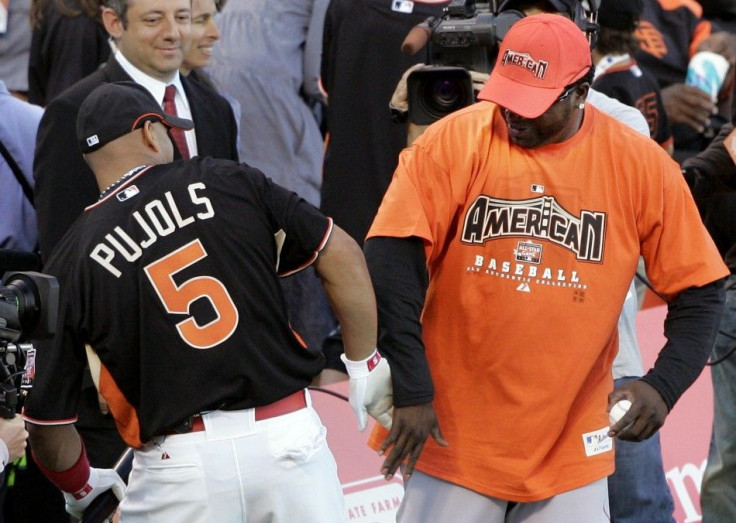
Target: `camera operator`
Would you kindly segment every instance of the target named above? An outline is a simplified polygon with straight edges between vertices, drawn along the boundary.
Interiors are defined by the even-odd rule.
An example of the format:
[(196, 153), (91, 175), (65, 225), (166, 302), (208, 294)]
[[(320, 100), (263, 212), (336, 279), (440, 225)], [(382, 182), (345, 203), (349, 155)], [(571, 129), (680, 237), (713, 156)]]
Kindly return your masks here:
[[(5, 487), (16, 486), (20, 472), (25, 469), (23, 460), (8, 473), (8, 465), (24, 455), (28, 434), (22, 418), (18, 413), (22, 411), (28, 392), (32, 387), (35, 374), (35, 358), (36, 350), (31, 340), (47, 339), (54, 335), (58, 309), (58, 282), (51, 276), (34, 272), (6, 271), (0, 282), (0, 478), (9, 477), (7, 485), (1, 480)], [(9, 521), (25, 521), (29, 518), (17, 518), (13, 510), (16, 504), (14, 500), (15, 489), (3, 491), (0, 497), (0, 522), (4, 518)]]
[(23, 455), (27, 444), (28, 432), (26, 431), (25, 424), (21, 416), (17, 415), (11, 419), (0, 419), (0, 471), (4, 476), (5, 468), (7, 465)]
[[(0, 77), (0, 278), (7, 270), (37, 270), (40, 266), (40, 258), (37, 252), (38, 237), (36, 217), (33, 202), (33, 179), (32, 172), (33, 156), (37, 131), (43, 112), (42, 108), (28, 103), (12, 96)], [(18, 417), (11, 420), (0, 418), (0, 456), (4, 475), (6, 466), (24, 453), (26, 435), (22, 420)], [(0, 512), (14, 503), (5, 497), (10, 496), (7, 485), (0, 480), (0, 497), (3, 501)]]

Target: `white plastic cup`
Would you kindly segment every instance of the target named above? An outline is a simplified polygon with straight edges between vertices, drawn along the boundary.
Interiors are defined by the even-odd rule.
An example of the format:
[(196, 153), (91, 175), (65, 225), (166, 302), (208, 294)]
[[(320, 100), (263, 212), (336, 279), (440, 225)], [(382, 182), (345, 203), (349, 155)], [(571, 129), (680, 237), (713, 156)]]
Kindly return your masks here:
[(710, 95), (713, 102), (717, 102), (719, 92), (722, 86), (729, 67), (729, 63), (722, 55), (708, 51), (703, 51), (695, 54), (691, 59), (688, 66), (687, 74), (685, 83), (698, 88)]

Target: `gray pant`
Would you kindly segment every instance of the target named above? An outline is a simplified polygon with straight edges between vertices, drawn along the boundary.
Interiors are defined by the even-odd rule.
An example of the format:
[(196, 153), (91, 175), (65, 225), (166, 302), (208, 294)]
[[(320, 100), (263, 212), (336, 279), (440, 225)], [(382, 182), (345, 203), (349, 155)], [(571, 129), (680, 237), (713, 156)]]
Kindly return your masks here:
[(704, 523), (719, 523), (736, 521), (736, 352), (729, 354), (736, 346), (736, 275), (731, 275), (726, 281), (726, 305), (711, 359), (715, 362), (724, 359), (711, 367), (714, 397), (714, 419), (710, 450), (701, 488), (701, 505)]
[(416, 470), (405, 486), (405, 493), (397, 515), (397, 523), (522, 523), (606, 523), (610, 522), (607, 482), (606, 477), (579, 488), (536, 502), (514, 503), (481, 494), (420, 472)]

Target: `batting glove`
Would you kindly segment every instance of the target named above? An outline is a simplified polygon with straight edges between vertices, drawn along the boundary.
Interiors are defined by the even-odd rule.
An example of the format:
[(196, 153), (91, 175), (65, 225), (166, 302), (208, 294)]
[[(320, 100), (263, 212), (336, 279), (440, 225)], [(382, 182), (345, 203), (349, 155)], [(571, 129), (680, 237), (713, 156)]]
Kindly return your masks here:
[(74, 493), (63, 492), (66, 504), (66, 511), (75, 518), (81, 519), (84, 511), (92, 502), (96, 498), (105, 491), (111, 489), (119, 501), (124, 497), (125, 491), (125, 483), (114, 469), (102, 469), (90, 468), (90, 476), (86, 486)]
[(350, 378), (349, 402), (356, 414), (359, 431), (364, 431), (367, 425), (367, 414), (369, 414), (387, 429), (391, 429), (393, 407), (391, 374), (388, 362), (376, 350), (371, 356), (364, 360), (358, 361), (351, 361), (342, 353), (341, 358), (345, 365)]

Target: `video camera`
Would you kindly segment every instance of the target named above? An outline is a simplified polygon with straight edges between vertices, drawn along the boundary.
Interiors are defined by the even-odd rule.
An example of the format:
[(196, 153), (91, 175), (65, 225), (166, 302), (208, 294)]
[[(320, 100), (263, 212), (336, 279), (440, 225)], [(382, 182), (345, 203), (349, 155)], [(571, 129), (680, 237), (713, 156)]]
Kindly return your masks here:
[(510, 27), (524, 16), (520, 11), (510, 10), (499, 13), (493, 13), (489, 3), (480, 3), (476, 4), (475, 0), (453, 0), (444, 10), (444, 15), (433, 25), (429, 46), (429, 63), (433, 65), (461, 67), (470, 70), (489, 73), (495, 61), (499, 43), (504, 38)]
[[(525, 16), (522, 11), (504, 7), (510, 5), (518, 8), (535, 2), (522, 0), (511, 2), (478, 3), (474, 0), (452, 0), (445, 8), (442, 18), (428, 20), (422, 24), (427, 46), (427, 65), (412, 72), (407, 78), (408, 120), (416, 125), (427, 125), (459, 109), (476, 102), (470, 70), (488, 74), (493, 67), (499, 50), (499, 45), (512, 25)], [(548, 0), (551, 8), (568, 12), (572, 20), (587, 34), (592, 48), (597, 28), (596, 19), (600, 0)], [(402, 46), (402, 52), (413, 54), (424, 45), (415, 43), (420, 39), (410, 33)]]
[(11, 419), (32, 386), (35, 369), (35, 348), (28, 340), (39, 340), (51, 337), (55, 333), (59, 302), (59, 288), (57, 280), (51, 276), (35, 272), (6, 272), (0, 285), (0, 417)]
[(427, 45), (428, 66), (413, 71), (407, 79), (409, 120), (416, 125), (427, 125), (458, 109), (474, 103), (475, 99), (470, 71), (489, 73), (495, 61), (499, 43), (513, 24), (525, 16), (514, 9), (495, 14), (489, 3), (477, 3), (473, 0), (452, 0), (444, 9), (444, 15), (439, 19), (428, 21), (426, 29), (429, 33)]

